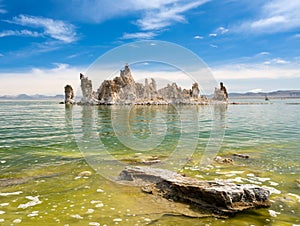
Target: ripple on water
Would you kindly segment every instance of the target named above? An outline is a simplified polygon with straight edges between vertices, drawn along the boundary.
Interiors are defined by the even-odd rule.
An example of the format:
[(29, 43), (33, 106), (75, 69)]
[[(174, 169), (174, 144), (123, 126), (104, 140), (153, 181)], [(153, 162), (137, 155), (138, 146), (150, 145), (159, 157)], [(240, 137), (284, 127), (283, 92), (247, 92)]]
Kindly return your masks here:
[(89, 222), (89, 225), (92, 226), (100, 226), (100, 223), (96, 222)]
[(70, 216), (73, 218), (78, 219), (82, 219), (84, 218), (80, 215), (78, 214), (74, 214)]
[(34, 217), (39, 215), (39, 211), (34, 211), (26, 216), (30, 217)]
[(112, 220), (115, 222), (121, 222), (123, 220), (120, 218), (116, 218)]
[(8, 203), (0, 203), (0, 207), (8, 206), (10, 204)]

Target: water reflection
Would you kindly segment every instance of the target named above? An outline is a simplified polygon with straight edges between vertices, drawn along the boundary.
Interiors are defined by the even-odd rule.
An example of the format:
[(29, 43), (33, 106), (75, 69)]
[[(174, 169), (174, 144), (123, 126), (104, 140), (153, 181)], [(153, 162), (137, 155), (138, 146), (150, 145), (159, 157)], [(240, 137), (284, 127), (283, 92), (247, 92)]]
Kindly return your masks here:
[[(227, 105), (221, 104), (210, 106), (183, 105), (147, 106), (130, 105), (96, 106), (82, 106), (76, 107), (79, 112), (78, 117), (73, 118), (73, 126), (78, 127), (74, 131), (77, 135), (77, 144), (85, 156), (94, 156), (86, 159), (103, 171), (103, 166), (109, 162), (109, 168), (116, 176), (128, 162), (123, 162), (123, 160), (133, 159), (138, 162), (137, 158), (145, 159), (155, 157), (162, 161), (157, 167), (173, 170), (179, 170), (187, 161), (199, 147), (199, 142), (204, 141), (204, 150), (199, 164), (203, 166), (210, 164), (219, 151), (222, 145), (225, 129)], [(207, 138), (201, 140), (202, 132), (205, 131)], [(206, 118), (201, 118), (204, 114)]]
[(212, 113), (212, 119), (210, 135), (209, 139), (202, 157), (200, 163), (201, 166), (204, 166), (209, 165), (220, 150), (223, 142), (224, 134), (225, 136), (226, 118), (226, 113), (228, 108), (228, 104), (216, 104), (211, 107)]
[(176, 114), (176, 110), (169, 107), (149, 106), (99, 106), (97, 112), (97, 124), (100, 138), (107, 148), (112, 152), (116, 152), (120, 148), (127, 151), (148, 151), (159, 147), (171, 133), (173, 135), (179, 132), (179, 120)]
[(65, 104), (65, 127), (68, 129), (72, 128), (72, 113), (73, 105)]

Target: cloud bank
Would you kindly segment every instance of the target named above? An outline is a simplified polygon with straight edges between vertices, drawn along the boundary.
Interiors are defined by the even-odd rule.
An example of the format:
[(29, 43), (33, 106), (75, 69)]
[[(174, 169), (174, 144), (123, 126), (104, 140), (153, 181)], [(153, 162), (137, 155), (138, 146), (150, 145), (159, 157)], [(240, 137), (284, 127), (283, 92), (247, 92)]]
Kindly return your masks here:
[(77, 40), (77, 35), (75, 30), (75, 26), (69, 23), (65, 22), (61, 20), (54, 20), (50, 18), (39, 17), (27, 15), (20, 15), (15, 17), (11, 20), (6, 20), (5, 22), (14, 24), (19, 25), (23, 27), (28, 27), (32, 30), (25, 29), (19, 30), (8, 30), (0, 32), (0, 37), (11, 36), (26, 36), (37, 37), (41, 36), (44, 37), (48, 37), (65, 43), (69, 43), (73, 42)]
[[(139, 28), (139, 33), (125, 33), (121, 39), (147, 39), (155, 37), (160, 33), (155, 31), (166, 29), (176, 23), (187, 23), (188, 21), (185, 14), (189, 11), (198, 7), (212, 0), (133, 0), (124, 0), (120, 1), (102, 0), (97, 1), (91, 0), (78, 0), (70, 6), (74, 16), (81, 20), (94, 23), (101, 23), (107, 20), (124, 16), (132, 15), (136, 17), (137, 19), (131, 22)], [(78, 8), (82, 9), (80, 15), (78, 15)]]
[(261, 34), (272, 33), (284, 32), (299, 29), (300, 27), (300, 1), (282, 0), (271, 0), (264, 3), (259, 11), (258, 16), (250, 20), (245, 21), (238, 25), (233, 26), (232, 30), (239, 32), (248, 32), (246, 33), (252, 32)]
[(75, 89), (77, 89), (79, 85), (79, 73), (84, 70), (81, 68), (71, 67), (66, 64), (55, 63), (53, 68), (50, 69), (34, 68), (29, 71), (19, 72), (0, 73), (0, 85), (1, 95), (15, 95), (19, 94), (24, 93), (32, 95), (37, 94), (54, 95), (59, 94), (63, 94), (65, 85), (69, 84)]

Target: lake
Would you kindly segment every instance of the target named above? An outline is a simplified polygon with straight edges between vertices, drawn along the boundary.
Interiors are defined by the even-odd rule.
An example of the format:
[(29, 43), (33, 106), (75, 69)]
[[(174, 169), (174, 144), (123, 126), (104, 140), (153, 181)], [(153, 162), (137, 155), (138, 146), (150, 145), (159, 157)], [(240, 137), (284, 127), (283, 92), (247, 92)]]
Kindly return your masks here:
[[(285, 99), (283, 100), (234, 100), (245, 104), (232, 105), (200, 106), (71, 106), (60, 105), (57, 101), (0, 101), (0, 225), (157, 225), (300, 225), (300, 119), (300, 99)], [(267, 209), (248, 210), (228, 219), (220, 219), (213, 217), (191, 218), (177, 214), (172, 204), (162, 203), (148, 194), (142, 193), (139, 188), (121, 184), (116, 181), (118, 173), (127, 165), (145, 165), (152, 162), (161, 161), (164, 168), (176, 171), (203, 180), (228, 179), (237, 183), (249, 183), (268, 187), (271, 191), (271, 207)], [(234, 164), (222, 164), (211, 160), (216, 156), (233, 158)], [(249, 155), (248, 159), (234, 157), (233, 153)]]

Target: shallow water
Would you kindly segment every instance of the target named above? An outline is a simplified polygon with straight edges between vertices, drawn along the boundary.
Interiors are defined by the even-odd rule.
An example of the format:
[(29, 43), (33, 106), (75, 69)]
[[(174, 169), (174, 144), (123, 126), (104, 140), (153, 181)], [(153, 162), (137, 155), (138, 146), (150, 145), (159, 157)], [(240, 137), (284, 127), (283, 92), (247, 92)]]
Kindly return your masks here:
[[(300, 216), (299, 171), (300, 139), (299, 104), (300, 100), (293, 100), (272, 100), (267, 104), (216, 106), (140, 106), (125, 108), (114, 106), (85, 107), (81, 106), (66, 107), (51, 101), (0, 101), (0, 225), (7, 225), (183, 225), (300, 225)], [(108, 179), (114, 179), (120, 169), (128, 164), (138, 164), (153, 160), (160, 160), (166, 163), (163, 167), (181, 172), (200, 179), (229, 179), (238, 183), (253, 183), (263, 186), (268, 186), (273, 192), (270, 197), (272, 205), (269, 209), (250, 210), (239, 214), (229, 219), (218, 219), (213, 217), (193, 218), (174, 216), (174, 209), (178, 207), (140, 192), (139, 188), (122, 185)], [(220, 156), (233, 158), (234, 164), (219, 164), (215, 162), (203, 162), (203, 156), (212, 157), (216, 154)], [(232, 157), (233, 153), (248, 154), (250, 159)], [(90, 171), (92, 175), (79, 176), (82, 171)], [(123, 124), (124, 120), (128, 118), (128, 124)], [(200, 117), (195, 122), (195, 114)]]

